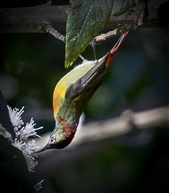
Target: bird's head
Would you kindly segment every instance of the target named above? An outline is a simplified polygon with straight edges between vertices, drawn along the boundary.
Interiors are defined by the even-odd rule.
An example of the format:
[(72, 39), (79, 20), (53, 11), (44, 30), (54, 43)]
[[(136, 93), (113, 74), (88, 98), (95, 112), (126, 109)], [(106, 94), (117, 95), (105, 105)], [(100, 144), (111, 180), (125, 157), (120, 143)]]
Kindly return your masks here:
[[(60, 149), (64, 148), (69, 145), (74, 137), (74, 136), (76, 132), (77, 124), (66, 124), (64, 125), (60, 125), (56, 126), (54, 130), (51, 134), (48, 142), (45, 147), (44, 147), (36, 152), (37, 153), (42, 152), (48, 149)], [(60, 128), (61, 127), (63, 128)]]

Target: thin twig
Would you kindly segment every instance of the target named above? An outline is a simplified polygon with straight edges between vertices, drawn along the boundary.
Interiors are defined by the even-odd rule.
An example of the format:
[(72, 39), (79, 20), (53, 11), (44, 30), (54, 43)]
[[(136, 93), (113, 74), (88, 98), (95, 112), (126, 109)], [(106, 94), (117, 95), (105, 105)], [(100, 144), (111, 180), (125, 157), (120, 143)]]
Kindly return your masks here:
[(106, 33), (103, 33), (99, 35), (94, 38), (94, 41), (99, 42), (103, 41), (111, 37), (116, 36), (117, 36), (118, 33), (119, 35), (119, 30), (117, 28), (114, 30), (110, 31)]
[[(57, 39), (65, 43), (65, 36), (60, 33), (55, 29), (53, 27), (51, 23), (47, 21), (45, 21), (43, 25), (44, 30), (48, 33), (55, 37)], [(85, 58), (81, 55), (78, 56), (83, 60), (85, 60)]]
[(60, 40), (61, 41), (65, 43), (65, 36), (60, 33), (55, 29), (53, 27), (51, 23), (47, 21), (45, 21), (43, 27), (46, 32), (49, 33), (55, 37), (55, 38)]

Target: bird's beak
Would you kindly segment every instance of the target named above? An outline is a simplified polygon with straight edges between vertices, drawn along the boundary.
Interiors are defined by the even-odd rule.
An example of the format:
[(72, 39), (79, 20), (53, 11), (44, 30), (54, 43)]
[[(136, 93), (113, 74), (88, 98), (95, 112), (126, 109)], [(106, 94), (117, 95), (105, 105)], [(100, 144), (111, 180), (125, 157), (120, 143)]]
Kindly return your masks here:
[(122, 42), (129, 32), (128, 31), (124, 33), (123, 33), (117, 41), (113, 48), (112, 48), (108, 54), (107, 59), (106, 57), (105, 65), (107, 69), (108, 67), (110, 63), (110, 62), (115, 54), (119, 48)]
[(50, 145), (48, 144), (39, 150), (34, 153), (40, 153), (48, 149), (50, 149)]

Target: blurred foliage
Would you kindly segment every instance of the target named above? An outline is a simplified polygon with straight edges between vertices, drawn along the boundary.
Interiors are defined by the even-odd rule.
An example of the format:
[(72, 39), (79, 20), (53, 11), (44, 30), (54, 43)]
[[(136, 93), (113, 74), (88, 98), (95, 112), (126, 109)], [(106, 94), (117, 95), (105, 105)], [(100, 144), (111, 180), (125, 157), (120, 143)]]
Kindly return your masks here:
[[(67, 154), (73, 153), (73, 151), (67, 152), (60, 151), (63, 156), (64, 162), (56, 160), (55, 168), (52, 168), (53, 173), (49, 176), (44, 176), (40, 173), (45, 167), (41, 165), (41, 159), (39, 162), (39, 173), (34, 172), (40, 179), (44, 178), (46, 183), (50, 183), (55, 192), (65, 193), (70, 192), (95, 192), (99, 193), (104, 192), (108, 193), (111, 192), (119, 193), (128, 192), (164, 192), (164, 188), (168, 188), (166, 181), (169, 177), (168, 159), (169, 155), (168, 140), (169, 135), (168, 130), (168, 126), (161, 128), (154, 128), (154, 130), (147, 131), (141, 138), (137, 138), (140, 134), (122, 136), (117, 139), (110, 139), (102, 142), (89, 144), (91, 146), (79, 147), (85, 150), (74, 162), (65, 158)], [(125, 40), (112, 61), (106, 77), (103, 83), (96, 92), (86, 108), (86, 122), (99, 120), (119, 116), (123, 110), (130, 109), (136, 112), (167, 105), (169, 104), (169, 91), (168, 87), (169, 83), (169, 28), (164, 28), (139, 29), (130, 33)], [(30, 117), (34, 117), (36, 123), (44, 126), (44, 132), (53, 130), (54, 122), (52, 112), (52, 96), (55, 85), (62, 76), (70, 70), (64, 69), (64, 57), (65, 45), (61, 42), (48, 34), (0, 34), (0, 39), (2, 43), (1, 49), (0, 68), (0, 87), (5, 97), (7, 102), (12, 108), (25, 106), (25, 114), (24, 121), (30, 120)], [(99, 58), (110, 50), (118, 37), (114, 37), (109, 39), (96, 47), (97, 58)], [(93, 59), (94, 55), (90, 46), (81, 54), (88, 59)], [(75, 63), (76, 66), (82, 60), (78, 59)], [(45, 164), (46, 168), (48, 169), (49, 165)], [(42, 192), (46, 190), (44, 186)], [(59, 155), (59, 151), (55, 151)]]

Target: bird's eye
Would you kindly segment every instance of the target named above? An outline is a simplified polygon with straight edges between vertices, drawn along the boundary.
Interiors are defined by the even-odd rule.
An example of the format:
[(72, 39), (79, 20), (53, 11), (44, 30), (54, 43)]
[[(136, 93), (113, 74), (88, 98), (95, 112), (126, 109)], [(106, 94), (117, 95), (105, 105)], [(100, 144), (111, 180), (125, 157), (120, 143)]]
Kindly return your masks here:
[(51, 135), (50, 138), (49, 143), (52, 144), (55, 142), (56, 138), (54, 135)]

